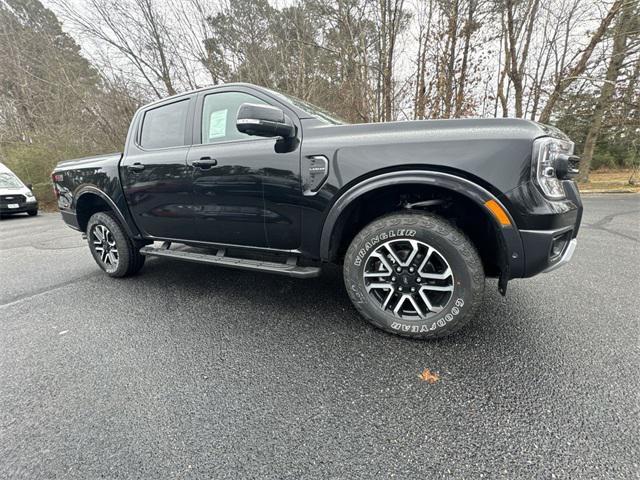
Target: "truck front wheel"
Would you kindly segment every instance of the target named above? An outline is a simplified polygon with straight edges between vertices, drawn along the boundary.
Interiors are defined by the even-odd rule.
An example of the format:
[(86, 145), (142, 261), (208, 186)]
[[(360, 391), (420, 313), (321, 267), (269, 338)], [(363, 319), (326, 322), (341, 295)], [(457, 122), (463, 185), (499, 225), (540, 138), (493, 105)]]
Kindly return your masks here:
[(375, 220), (356, 235), (348, 249), (344, 262), (344, 280), (349, 295), (356, 308), (370, 323), (388, 332), (414, 338), (426, 339), (442, 337), (458, 330), (471, 319), (482, 300), (485, 278), (482, 263), (472, 242), (458, 229), (442, 217), (433, 214), (409, 212), (392, 214)]
[(127, 234), (113, 213), (109, 212), (98, 212), (91, 216), (87, 225), (87, 238), (90, 250), (95, 261), (110, 277), (123, 277), (135, 274), (142, 268), (145, 258)]

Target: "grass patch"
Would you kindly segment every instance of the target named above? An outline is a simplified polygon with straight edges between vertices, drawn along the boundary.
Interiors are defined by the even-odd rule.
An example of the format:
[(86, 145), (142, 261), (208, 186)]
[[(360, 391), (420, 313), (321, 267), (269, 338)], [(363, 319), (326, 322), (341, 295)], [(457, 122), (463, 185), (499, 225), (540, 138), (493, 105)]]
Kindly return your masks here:
[(632, 169), (623, 169), (615, 170), (604, 169), (600, 170), (591, 171), (589, 177), (589, 182), (579, 183), (578, 186), (581, 192), (598, 191), (609, 192), (623, 191), (640, 192), (640, 172), (637, 172), (633, 178), (636, 184), (631, 184), (629, 181), (632, 176)]

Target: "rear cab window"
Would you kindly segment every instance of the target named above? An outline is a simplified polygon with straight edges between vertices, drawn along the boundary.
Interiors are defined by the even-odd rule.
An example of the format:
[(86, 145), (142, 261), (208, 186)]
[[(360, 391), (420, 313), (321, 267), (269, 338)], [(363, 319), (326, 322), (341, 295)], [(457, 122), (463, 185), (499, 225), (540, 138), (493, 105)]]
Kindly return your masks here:
[(146, 111), (144, 115), (140, 140), (140, 146), (145, 149), (156, 149), (173, 147), (185, 145), (185, 132), (187, 117), (189, 109), (189, 98), (182, 100)]

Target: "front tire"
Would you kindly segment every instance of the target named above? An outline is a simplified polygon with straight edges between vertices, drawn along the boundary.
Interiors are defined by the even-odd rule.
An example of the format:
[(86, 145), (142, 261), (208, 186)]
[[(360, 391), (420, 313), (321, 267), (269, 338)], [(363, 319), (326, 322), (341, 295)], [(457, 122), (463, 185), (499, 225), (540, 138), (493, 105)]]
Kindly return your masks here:
[(139, 249), (129, 237), (113, 213), (109, 212), (98, 212), (91, 216), (87, 225), (87, 238), (90, 250), (96, 263), (111, 277), (123, 277), (132, 275), (138, 272), (144, 264), (145, 257), (139, 253)]
[(38, 212), (38, 209), (34, 209), (36, 210), (31, 210), (27, 212), (29, 216), (37, 216)]
[(377, 219), (363, 229), (353, 240), (346, 253), (343, 269), (345, 284), (349, 295), (355, 307), (373, 325), (388, 332), (412, 338), (429, 339), (442, 337), (457, 331), (473, 318), (476, 309), (482, 300), (485, 278), (482, 263), (472, 242), (458, 229), (443, 218), (432, 213), (396, 213)]

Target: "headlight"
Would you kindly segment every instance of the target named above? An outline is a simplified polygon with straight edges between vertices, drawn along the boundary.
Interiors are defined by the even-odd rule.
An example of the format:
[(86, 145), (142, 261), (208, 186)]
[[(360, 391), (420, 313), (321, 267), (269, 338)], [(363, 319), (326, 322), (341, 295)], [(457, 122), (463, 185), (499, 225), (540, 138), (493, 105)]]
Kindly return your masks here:
[(30, 191), (29, 191), (24, 194), (26, 198), (26, 202), (31, 203), (36, 201), (36, 199), (32, 192)]
[(573, 155), (574, 144), (570, 141), (547, 137), (534, 140), (533, 155), (532, 176), (534, 181), (540, 188), (543, 194), (550, 199), (557, 200), (565, 198), (565, 194), (563, 186), (558, 177), (558, 167), (562, 161)]

